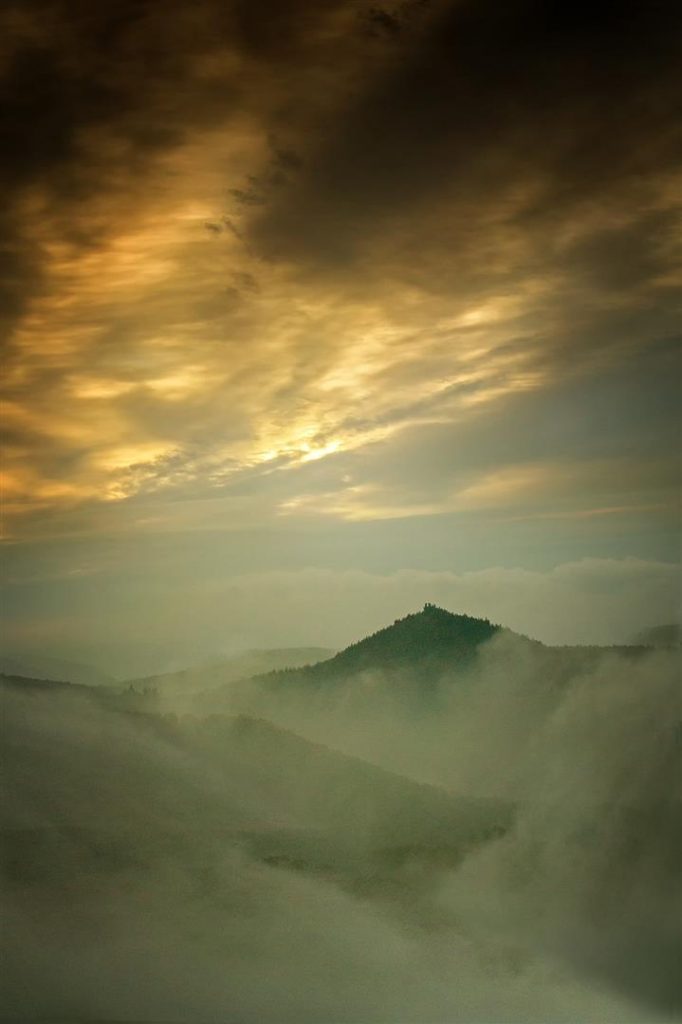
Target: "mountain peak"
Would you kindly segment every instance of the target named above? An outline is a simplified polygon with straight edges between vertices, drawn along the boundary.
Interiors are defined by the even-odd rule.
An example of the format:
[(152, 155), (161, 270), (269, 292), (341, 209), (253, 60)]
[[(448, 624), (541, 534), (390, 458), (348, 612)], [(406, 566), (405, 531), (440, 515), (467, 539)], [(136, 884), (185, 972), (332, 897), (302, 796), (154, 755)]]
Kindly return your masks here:
[(412, 613), (349, 646), (330, 659), (291, 673), (284, 672), (289, 678), (296, 677), (302, 682), (325, 682), (348, 677), (365, 672), (407, 670), (436, 677), (453, 663), (465, 664), (474, 657), (479, 646), (497, 634), (501, 628), (488, 620), (450, 612), (428, 601), (419, 612)]
[(501, 627), (493, 624), (487, 619), (481, 619), (461, 613), (453, 613), (427, 601), (420, 612), (411, 613), (347, 649), (342, 654), (351, 649), (378, 642), (381, 646), (403, 651), (409, 660), (421, 660), (425, 657), (440, 657), (447, 653), (461, 653), (474, 649), (497, 633)]

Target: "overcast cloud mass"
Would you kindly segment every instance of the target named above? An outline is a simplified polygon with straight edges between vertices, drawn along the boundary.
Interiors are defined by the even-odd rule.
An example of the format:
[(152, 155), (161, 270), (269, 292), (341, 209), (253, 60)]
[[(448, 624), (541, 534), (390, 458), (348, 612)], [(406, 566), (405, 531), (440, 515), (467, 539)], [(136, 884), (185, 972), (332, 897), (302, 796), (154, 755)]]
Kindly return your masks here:
[[(75, 623), (84, 601), (124, 637), (154, 596), (149, 590), (186, 592), (208, 564), (223, 581), (265, 571), (300, 573), (295, 587), (306, 588), (310, 569), (378, 572), (553, 571), (586, 558), (646, 562), (651, 576), (677, 560), (679, 501), (679, 320), (676, 310), (678, 37), (674, 4), (491, 2), (213, 2), (9, 0), (2, 9), (2, 281), (4, 477), (3, 514), (11, 568), (6, 606), (19, 632), (11, 644), (55, 630), (53, 603)], [(611, 609), (600, 637), (606, 642), (631, 626)], [(305, 641), (340, 644), (349, 631), (320, 637), (313, 622)], [(667, 599), (654, 609), (667, 622), (680, 612)], [(93, 577), (96, 599), (83, 597), (83, 576)]]

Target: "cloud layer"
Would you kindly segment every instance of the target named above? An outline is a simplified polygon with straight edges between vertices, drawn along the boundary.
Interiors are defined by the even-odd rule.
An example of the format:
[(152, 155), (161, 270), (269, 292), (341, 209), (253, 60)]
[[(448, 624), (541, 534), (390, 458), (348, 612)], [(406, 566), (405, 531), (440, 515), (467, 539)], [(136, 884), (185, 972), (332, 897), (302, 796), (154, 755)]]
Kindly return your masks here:
[[(665, 382), (674, 366), (673, 259), (675, 53), (673, 5), (598, 4), (588, 16), (569, 5), (436, 3), (387, 6), (283, 3), (253, 15), (244, 3), (99, 5), (91, 13), (55, 0), (4, 7), (5, 124), (14, 140), (4, 159), (6, 284), (2, 310), (8, 341), (5, 382), (5, 514), (11, 535), (81, 529), (83, 518), (98, 528), (101, 504), (114, 504), (117, 522), (129, 523), (128, 501), (135, 496), (202, 497), (259, 482), (258, 516), (314, 510), (346, 519), (428, 514), (497, 501), (546, 477), (550, 493), (563, 464), (554, 445), (529, 466), (523, 440), (495, 466), (477, 465), (477, 425), (509, 411), (513, 449), (515, 403), (535, 395), (557, 403), (573, 387), (573, 417), (581, 418), (580, 388), (594, 386), (607, 400), (614, 371), (636, 384), (643, 362), (652, 381)], [(626, 449), (585, 453), (576, 438), (563, 479), (568, 490), (586, 490), (582, 511), (670, 507), (676, 487), (663, 436), (674, 431), (669, 405), (655, 431), (661, 463), (643, 482), (637, 456)], [(479, 478), (436, 495), (416, 486), (428, 430), (437, 430), (452, 449), (466, 449)], [(374, 455), (392, 444), (410, 453), (391, 494), (374, 477)], [(593, 479), (630, 481), (630, 495), (601, 496)], [(326, 492), (316, 465), (335, 458), (342, 469)], [(547, 411), (539, 409), (533, 429), (545, 432)]]

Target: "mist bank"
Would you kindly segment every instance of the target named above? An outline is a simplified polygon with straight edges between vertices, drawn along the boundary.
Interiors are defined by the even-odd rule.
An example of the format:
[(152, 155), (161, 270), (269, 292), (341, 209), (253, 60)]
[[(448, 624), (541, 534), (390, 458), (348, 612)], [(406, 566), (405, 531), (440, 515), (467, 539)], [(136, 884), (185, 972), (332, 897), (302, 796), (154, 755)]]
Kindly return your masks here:
[(3, 867), (2, 1000), (6, 1015), (20, 1019), (50, 1017), (278, 1022), (450, 1021), (454, 1022), (673, 1021), (682, 1013), (678, 966), (682, 899), (678, 861), (682, 815), (679, 663), (675, 652), (554, 652), (502, 632), (483, 644), (469, 664), (447, 668), (421, 701), (416, 672), (361, 673), (325, 687), (299, 687), (290, 673), (220, 691), (221, 708), (160, 709), (97, 689), (4, 686)]

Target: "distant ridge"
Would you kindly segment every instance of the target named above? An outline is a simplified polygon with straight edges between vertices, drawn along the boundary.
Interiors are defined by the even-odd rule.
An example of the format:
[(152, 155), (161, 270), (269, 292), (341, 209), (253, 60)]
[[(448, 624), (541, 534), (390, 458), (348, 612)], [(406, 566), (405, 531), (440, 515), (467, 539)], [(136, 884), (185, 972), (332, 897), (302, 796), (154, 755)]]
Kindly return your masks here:
[(113, 686), (116, 682), (113, 677), (88, 665), (48, 656), (29, 654), (0, 653), (0, 674), (7, 676), (69, 682), (89, 686)]
[(209, 661), (177, 671), (148, 676), (128, 680), (135, 688), (158, 688), (160, 693), (192, 693), (279, 670), (296, 669), (331, 658), (336, 652), (332, 649), (314, 646), (302, 647), (246, 650), (233, 655)]
[(18, 675), (0, 672), (0, 688), (22, 690), (26, 692), (79, 692), (86, 693), (95, 692), (97, 688), (79, 683), (74, 683), (64, 680), (57, 680)]

